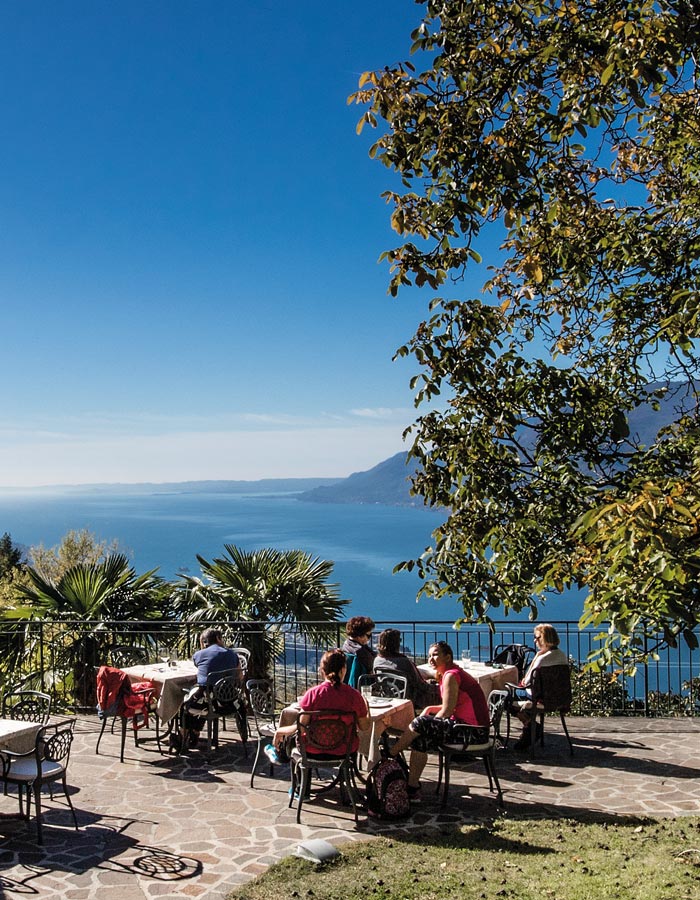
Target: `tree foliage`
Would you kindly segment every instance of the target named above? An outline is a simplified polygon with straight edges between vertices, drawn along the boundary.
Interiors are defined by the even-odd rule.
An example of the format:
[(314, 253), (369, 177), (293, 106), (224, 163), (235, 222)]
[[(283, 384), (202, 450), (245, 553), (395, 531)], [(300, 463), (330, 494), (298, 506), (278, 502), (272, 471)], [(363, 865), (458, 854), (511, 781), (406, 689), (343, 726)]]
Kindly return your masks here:
[(78, 565), (93, 566), (105, 562), (110, 556), (120, 553), (117, 539), (109, 541), (101, 540), (87, 529), (68, 530), (57, 546), (45, 548), (43, 544), (31, 547), (28, 554), (30, 565), (46, 579), (56, 582), (70, 569)]
[(333, 562), (319, 560), (300, 550), (278, 550), (270, 548), (248, 551), (233, 545), (224, 545), (225, 555), (210, 561), (197, 555), (205, 580), (190, 576), (181, 576), (183, 584), (176, 596), (175, 607), (192, 621), (235, 621), (239, 630), (232, 638), (241, 641), (252, 650), (251, 665), (254, 676), (265, 675), (277, 647), (276, 636), (284, 626), (297, 626), (303, 633), (322, 639), (327, 638), (327, 630), (317, 624), (337, 622), (347, 601), (340, 599), (338, 585), (328, 581), (333, 571)]
[[(536, 612), (546, 593), (576, 586), (588, 591), (582, 624), (604, 626), (599, 661), (640, 646), (639, 629), (673, 644), (681, 632), (692, 645), (700, 613), (698, 358), (700, 265), (700, 105), (696, 57), (700, 41), (700, 6), (683, 0), (430, 0), (413, 35), (412, 60), (364, 74), (353, 100), (367, 107), (359, 123), (382, 127), (370, 154), (400, 176), (401, 188), (385, 192), (401, 244), (383, 254), (391, 269), (390, 292), (412, 285), (436, 290), (429, 316), (397, 355), (414, 357), (422, 368), (411, 382), (421, 414), (410, 430), (412, 454), (422, 465), (413, 487), (429, 503), (445, 507), (449, 515), (422, 558), (404, 564), (418, 569), (426, 595), (458, 594), (467, 619), (488, 619), (495, 609)], [(673, 405), (672, 425), (646, 439), (634, 428), (640, 412), (652, 410)], [(485, 273), (478, 250), (499, 242), (494, 265)]]

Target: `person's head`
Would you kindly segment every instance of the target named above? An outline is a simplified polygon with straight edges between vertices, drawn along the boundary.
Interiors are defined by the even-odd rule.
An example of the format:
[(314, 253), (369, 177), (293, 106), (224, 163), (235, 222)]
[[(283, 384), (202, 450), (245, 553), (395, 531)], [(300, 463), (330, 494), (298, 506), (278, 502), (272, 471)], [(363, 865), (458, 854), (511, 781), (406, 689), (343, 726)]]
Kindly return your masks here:
[(453, 651), (450, 645), (444, 641), (437, 641), (429, 647), (428, 662), (440, 673), (453, 665)]
[(555, 628), (550, 624), (537, 624), (534, 629), (534, 638), (536, 646), (538, 650), (548, 650), (558, 647), (560, 642), (558, 634)]
[(200, 643), (202, 648), (204, 648), (215, 644), (219, 644), (223, 642), (223, 635), (221, 631), (215, 628), (207, 628), (200, 634)]
[(342, 683), (346, 666), (346, 655), (341, 649), (335, 648), (324, 653), (320, 660), (319, 673), (321, 678), (330, 682), (337, 686)]
[(359, 643), (366, 643), (371, 639), (375, 623), (371, 618), (363, 616), (354, 616), (346, 623), (346, 632), (349, 637)]
[(378, 641), (378, 652), (380, 656), (387, 657), (395, 656), (400, 653), (401, 641), (401, 633), (396, 629), (385, 629), (380, 633)]

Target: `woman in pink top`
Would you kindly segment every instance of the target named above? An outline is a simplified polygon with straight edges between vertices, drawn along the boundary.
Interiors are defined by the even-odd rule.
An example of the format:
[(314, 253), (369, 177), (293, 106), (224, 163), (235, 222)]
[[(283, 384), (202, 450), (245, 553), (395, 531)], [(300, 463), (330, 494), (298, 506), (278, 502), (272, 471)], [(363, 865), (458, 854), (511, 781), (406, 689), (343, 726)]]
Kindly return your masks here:
[(408, 783), (409, 795), (414, 802), (420, 800), (420, 777), (427, 761), (427, 751), (443, 743), (450, 742), (456, 724), (468, 724), (480, 729), (472, 736), (475, 744), (488, 740), (489, 716), (487, 703), (478, 681), (454, 664), (452, 648), (446, 642), (440, 641), (430, 646), (428, 660), (437, 673), (442, 701), (441, 705), (428, 706), (412, 722), (390, 751), (393, 757), (411, 746)]
[[(355, 714), (357, 718), (357, 728), (361, 731), (367, 731), (371, 725), (367, 704), (359, 691), (344, 683), (347, 662), (345, 653), (338, 648), (324, 652), (320, 662), (319, 674), (322, 680), (320, 684), (307, 690), (299, 702), (302, 713), (323, 710), (336, 710)], [(284, 740), (296, 731), (296, 724), (278, 728), (275, 737), (275, 742), (278, 748)], [(359, 741), (356, 734), (349, 751), (357, 752)]]

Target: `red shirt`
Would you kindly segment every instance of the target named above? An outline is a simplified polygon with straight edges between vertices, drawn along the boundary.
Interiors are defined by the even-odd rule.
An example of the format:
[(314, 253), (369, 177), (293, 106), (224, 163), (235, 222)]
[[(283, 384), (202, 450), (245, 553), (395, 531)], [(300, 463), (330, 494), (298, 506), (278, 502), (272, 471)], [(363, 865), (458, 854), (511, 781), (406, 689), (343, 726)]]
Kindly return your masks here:
[(458, 666), (454, 666), (444, 673), (440, 682), (440, 692), (442, 698), (443, 694), (444, 677), (448, 674), (453, 674), (458, 680), (458, 697), (456, 706), (450, 719), (458, 722), (481, 727), (488, 727), (490, 723), (488, 705), (478, 681)]
[[(335, 685), (325, 680), (320, 684), (308, 690), (300, 700), (301, 709), (306, 711), (325, 710), (336, 710), (354, 712), (359, 719), (367, 716), (367, 709), (366, 704), (360, 692), (344, 683)], [(350, 748), (351, 752), (357, 751), (359, 744), (359, 740), (356, 734)]]

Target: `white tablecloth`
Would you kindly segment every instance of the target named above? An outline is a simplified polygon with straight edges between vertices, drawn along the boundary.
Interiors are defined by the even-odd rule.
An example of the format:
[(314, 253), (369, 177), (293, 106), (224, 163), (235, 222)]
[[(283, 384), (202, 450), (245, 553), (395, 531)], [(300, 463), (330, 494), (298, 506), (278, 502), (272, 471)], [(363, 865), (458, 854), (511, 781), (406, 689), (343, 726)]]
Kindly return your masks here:
[(153, 682), (158, 698), (156, 712), (162, 722), (167, 722), (178, 714), (184, 698), (184, 690), (196, 684), (197, 669), (192, 661), (178, 661), (175, 667), (162, 664), (137, 665), (123, 668), (124, 672), (128, 675), (132, 683), (140, 681), (149, 681)]
[[(455, 660), (455, 664), (462, 668), (478, 681), (486, 697), (493, 690), (502, 690), (507, 683), (517, 683), (519, 678), (517, 667), (513, 666), (506, 666), (500, 669), (494, 668), (483, 663), (475, 662), (466, 665), (460, 660)], [(417, 667), (425, 678), (436, 678), (436, 671), (427, 663)]]
[[(362, 756), (366, 757), (370, 766), (379, 759), (379, 739), (388, 726), (402, 731), (407, 729), (414, 716), (414, 709), (411, 700), (393, 699), (385, 699), (376, 698), (377, 704), (370, 704), (369, 711), (371, 726), (367, 731), (358, 731), (359, 743), (358, 753)], [(279, 721), (279, 726), (287, 726), (295, 722), (301, 710), (297, 703), (282, 710)]]
[(40, 724), (18, 720), (0, 718), (0, 750), (10, 750), (16, 753), (24, 753), (33, 749), (37, 733), (42, 726)]

